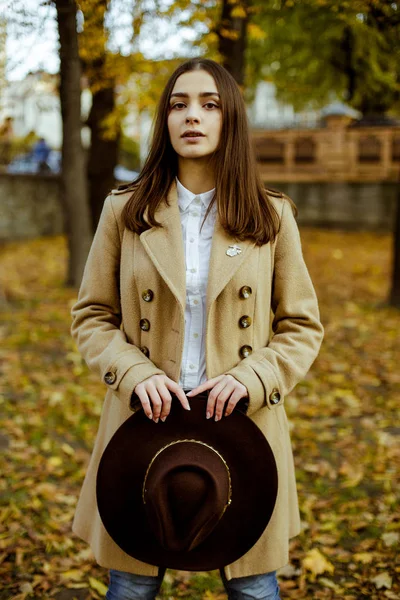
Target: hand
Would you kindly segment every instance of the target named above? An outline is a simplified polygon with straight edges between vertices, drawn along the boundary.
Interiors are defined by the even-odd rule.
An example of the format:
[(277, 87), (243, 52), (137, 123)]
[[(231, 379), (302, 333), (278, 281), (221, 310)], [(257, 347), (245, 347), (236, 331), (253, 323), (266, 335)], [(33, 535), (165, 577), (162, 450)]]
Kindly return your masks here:
[(233, 411), (238, 402), (243, 398), (248, 396), (248, 389), (231, 375), (220, 375), (201, 384), (186, 394), (190, 398), (206, 390), (211, 389), (208, 397), (206, 417), (207, 419), (212, 417), (215, 409), (215, 421), (221, 420), (223, 414), (225, 403), (226, 405), (225, 416), (229, 416)]
[(165, 374), (157, 374), (146, 379), (134, 387), (134, 392), (139, 398), (146, 416), (151, 419), (156, 423), (160, 420), (164, 422), (170, 412), (172, 397), (169, 391), (172, 391), (178, 398), (182, 405), (186, 410), (190, 410), (190, 405), (182, 388)]

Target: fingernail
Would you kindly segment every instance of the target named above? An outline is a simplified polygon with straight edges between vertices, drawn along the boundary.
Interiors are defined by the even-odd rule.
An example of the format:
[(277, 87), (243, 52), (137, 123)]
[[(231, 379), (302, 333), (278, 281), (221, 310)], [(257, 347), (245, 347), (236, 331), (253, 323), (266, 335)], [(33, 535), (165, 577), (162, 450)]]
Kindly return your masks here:
[(147, 417), (151, 420), (153, 420), (153, 418), (152, 414), (148, 414)]
[(165, 416), (166, 417), (162, 417), (161, 420), (162, 422), (166, 422), (165, 421), (167, 417)]
[(190, 396), (192, 393), (192, 391), (191, 391), (187, 393), (186, 396)]
[(216, 414), (215, 418), (215, 422), (219, 421), (219, 418)]
[(208, 420), (211, 416), (211, 413), (209, 412), (206, 413), (206, 417)]
[(159, 418), (156, 418), (155, 421), (155, 423), (158, 423), (159, 422)]
[(190, 412), (191, 408), (188, 404), (187, 406), (187, 410), (189, 410)]

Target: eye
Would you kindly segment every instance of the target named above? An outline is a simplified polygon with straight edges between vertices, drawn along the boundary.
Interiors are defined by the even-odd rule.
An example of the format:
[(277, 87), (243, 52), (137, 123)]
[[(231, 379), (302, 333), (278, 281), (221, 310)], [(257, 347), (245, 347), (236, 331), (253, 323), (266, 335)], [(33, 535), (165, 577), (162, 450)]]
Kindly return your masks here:
[(213, 102), (209, 102), (205, 104), (206, 107), (217, 108), (219, 108), (219, 106)]
[(177, 102), (171, 106), (171, 110), (172, 109), (179, 107), (185, 106), (186, 105), (182, 102)]

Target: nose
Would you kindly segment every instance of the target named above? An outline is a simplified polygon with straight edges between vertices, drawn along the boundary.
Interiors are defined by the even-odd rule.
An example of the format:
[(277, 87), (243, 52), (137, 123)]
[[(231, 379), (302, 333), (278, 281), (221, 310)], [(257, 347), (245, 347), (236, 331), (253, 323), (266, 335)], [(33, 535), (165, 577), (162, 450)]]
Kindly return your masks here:
[(188, 107), (185, 120), (187, 124), (188, 123), (194, 122), (199, 123), (200, 119), (199, 118), (198, 109), (192, 104), (188, 106)]

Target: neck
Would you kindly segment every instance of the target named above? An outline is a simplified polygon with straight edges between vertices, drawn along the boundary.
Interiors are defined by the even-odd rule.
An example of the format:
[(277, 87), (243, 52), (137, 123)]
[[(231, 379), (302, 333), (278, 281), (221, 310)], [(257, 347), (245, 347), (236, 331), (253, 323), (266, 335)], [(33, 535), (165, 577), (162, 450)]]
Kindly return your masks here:
[(188, 159), (179, 157), (178, 164), (178, 171), (177, 176), (182, 185), (194, 194), (200, 194), (209, 191), (215, 187), (215, 183), (214, 172), (207, 157), (204, 159)]

